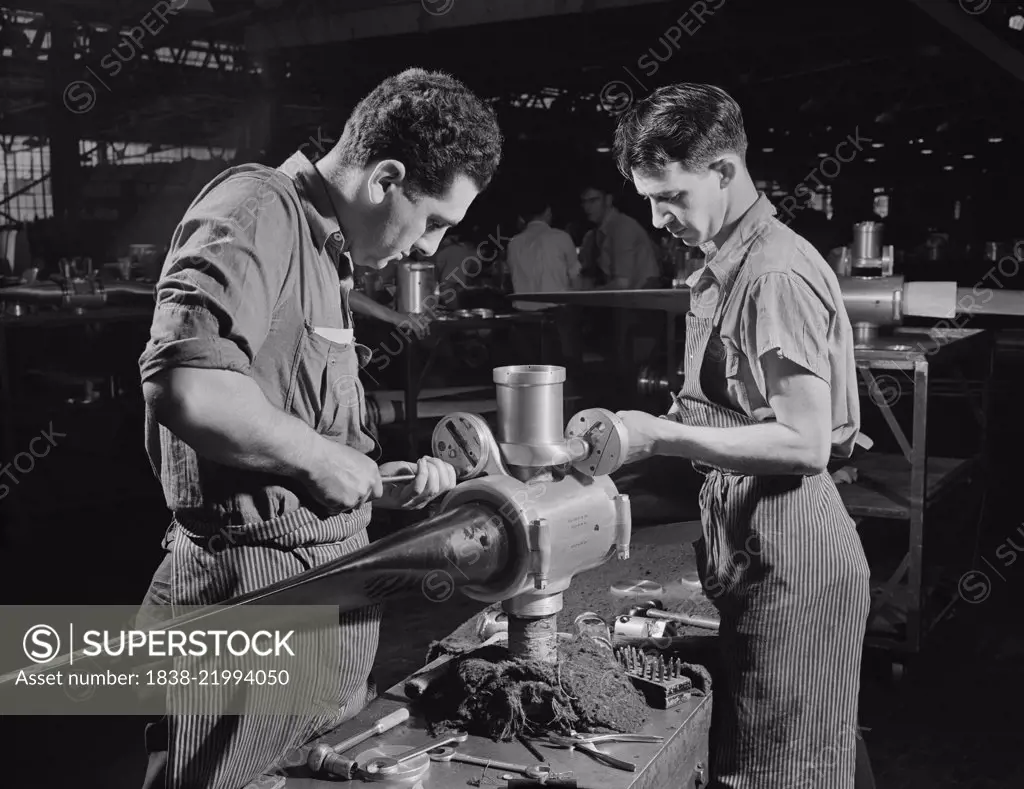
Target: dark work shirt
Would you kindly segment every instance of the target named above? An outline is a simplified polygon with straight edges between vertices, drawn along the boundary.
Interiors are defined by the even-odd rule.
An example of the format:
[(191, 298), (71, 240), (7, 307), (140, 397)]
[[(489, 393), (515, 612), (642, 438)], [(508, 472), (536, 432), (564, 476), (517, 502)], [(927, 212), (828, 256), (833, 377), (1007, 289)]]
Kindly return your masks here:
[[(157, 303), (148, 344), (139, 362), (143, 381), (174, 366), (226, 370), (252, 377), (272, 406), (298, 418), (325, 437), (369, 453), (375, 445), (362, 426), (366, 420), (348, 300), (354, 273), (336, 217), (319, 173), (302, 153), (296, 153), (277, 169), (247, 164), (224, 171), (201, 191), (176, 228), (157, 289)], [(294, 513), (311, 502), (293, 482), (265, 474), (228, 467), (201, 457), (157, 421), (147, 406), (146, 447), (170, 509), (182, 520), (235, 525), (262, 522)], [(351, 526), (366, 523), (368, 512), (356, 511)]]

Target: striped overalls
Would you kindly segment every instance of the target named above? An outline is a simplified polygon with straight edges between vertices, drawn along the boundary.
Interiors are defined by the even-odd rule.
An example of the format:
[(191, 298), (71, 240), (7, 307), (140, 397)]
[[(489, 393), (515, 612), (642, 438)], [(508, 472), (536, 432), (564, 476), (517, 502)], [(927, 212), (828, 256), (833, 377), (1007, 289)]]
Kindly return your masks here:
[[(736, 789), (852, 789), (857, 748), (857, 709), (862, 645), (869, 608), (869, 570), (856, 530), (827, 471), (811, 476), (747, 476), (695, 463), (695, 468), (705, 476), (700, 495), (703, 538), (698, 554), (705, 592), (720, 611), (722, 666), (716, 677), (712, 730), (711, 787)], [(728, 429), (757, 424), (751, 417), (706, 395), (702, 383), (725, 380), (726, 362), (719, 331), (724, 307), (735, 284), (750, 274), (741, 267), (729, 286), (723, 288), (713, 310), (692, 310), (687, 314), (685, 379), (669, 417), (685, 424)]]
[[(293, 681), (287, 687), (250, 689), (245, 700), (246, 715), (194, 715), (169, 696), (169, 715), (148, 728), (146, 738), (151, 761), (143, 789), (238, 789), (271, 770), (282, 756), (358, 713), (375, 694), (369, 676), (378, 645), (380, 605), (341, 614), (338, 628), (304, 637), (303, 646), (307, 652), (322, 643), (322, 654), (336, 656), (340, 639), (341, 666), (324, 666), (324, 671), (337, 671), (327, 681), (336, 691), (319, 706), (321, 714), (275, 714), (301, 694), (310, 692)], [(213, 605), (267, 586), (365, 547), (368, 543), (366, 528), (370, 519), (369, 503), (355, 511), (321, 519), (304, 507), (272, 520), (235, 526), (213, 526), (176, 517), (165, 536), (165, 556), (150, 585), (140, 617), (140, 627), (158, 616), (174, 615), (175, 607)], [(375, 449), (375, 442), (363, 429), (362, 389), (355, 387), (348, 396), (335, 389), (330, 406), (329, 434), (364, 453)], [(338, 344), (310, 332), (302, 339), (295, 358), (316, 358), (329, 353), (336, 380), (353, 384), (370, 357), (369, 350), (353, 342)], [(342, 295), (345, 328), (353, 327), (346, 290)], [(209, 694), (231, 691), (211, 686)], [(323, 693), (322, 676), (316, 686)]]

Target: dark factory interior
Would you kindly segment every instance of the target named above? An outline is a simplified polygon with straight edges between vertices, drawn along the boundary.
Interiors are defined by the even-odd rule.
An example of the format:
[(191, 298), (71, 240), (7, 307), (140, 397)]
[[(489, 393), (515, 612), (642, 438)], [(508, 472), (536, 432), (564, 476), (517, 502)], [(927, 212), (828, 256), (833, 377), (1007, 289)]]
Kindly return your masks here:
[[(324, 789), (330, 786), (826, 789), (1024, 788), (1022, 696), (1024, 507), (1017, 495), (1024, 421), (1012, 381), (1024, 373), (1024, 220), (1013, 192), (1024, 182), (1024, 5), (992, 0), (152, 0), (25, 0), (0, 8), (0, 415), (0, 716), (3, 789)], [(307, 650), (275, 690), (259, 657), (175, 657), (152, 652), (157, 635), (210, 626), (294, 627)], [(673, 156), (656, 172), (635, 165), (653, 155), (638, 131), (660, 107), (679, 141), (726, 116), (691, 102), (699, 94), (741, 109), (746, 150), (706, 144), (704, 170)], [(454, 216), (379, 254), (363, 252), (434, 199)], [(355, 167), (339, 158), (357, 118), (395, 141)], [(148, 655), (104, 649), (85, 659), (76, 632), (141, 635)], [(421, 162), (448, 160), (449, 203), (412, 190)], [(250, 678), (229, 688), (193, 682), (235, 659)], [(496, 119), (501, 161), (478, 183), (469, 168), (486, 167)], [(333, 483), (299, 467), (331, 451)], [(415, 67), (435, 82), (387, 82)], [(288, 466), (280, 447), (316, 447)], [(257, 179), (281, 202), (251, 196)], [(397, 92), (364, 112), (384, 84)]]

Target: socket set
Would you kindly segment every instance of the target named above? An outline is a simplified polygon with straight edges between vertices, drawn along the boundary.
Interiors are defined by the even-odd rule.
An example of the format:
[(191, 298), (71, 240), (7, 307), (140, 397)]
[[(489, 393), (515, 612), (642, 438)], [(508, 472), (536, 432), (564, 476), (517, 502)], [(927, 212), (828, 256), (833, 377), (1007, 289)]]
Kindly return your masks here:
[(693, 686), (691, 678), (683, 673), (686, 664), (679, 658), (671, 658), (667, 660), (662, 656), (649, 656), (636, 647), (622, 647), (616, 650), (616, 657), (620, 666), (629, 676), (634, 686), (643, 693), (649, 705), (657, 709), (667, 709), (690, 699)]

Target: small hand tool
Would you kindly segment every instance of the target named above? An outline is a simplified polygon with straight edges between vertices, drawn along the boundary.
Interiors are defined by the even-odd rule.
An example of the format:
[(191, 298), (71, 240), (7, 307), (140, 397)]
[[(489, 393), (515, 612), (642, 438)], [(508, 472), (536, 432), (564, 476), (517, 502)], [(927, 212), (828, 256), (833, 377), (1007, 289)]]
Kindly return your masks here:
[(357, 767), (356, 761), (339, 756), (341, 753), (352, 748), (370, 738), (382, 734), (409, 719), (409, 709), (402, 707), (378, 720), (371, 728), (334, 746), (320, 744), (311, 750), (307, 758), (307, 765), (314, 775), (322, 771), (334, 776), (351, 779)]
[(609, 734), (591, 735), (571, 734), (565, 737), (557, 735), (560, 739), (569, 739), (579, 742), (590, 744), (605, 742), (659, 743), (664, 742), (664, 737), (659, 735), (630, 734), (614, 733)]
[(430, 751), (429, 756), (432, 761), (443, 762), (457, 762), (519, 774), (531, 779), (540, 780), (545, 779), (551, 775), (552, 769), (549, 765), (542, 763), (531, 765), (522, 765), (472, 756), (461, 753), (454, 748), (448, 747), (441, 747)]
[(438, 741), (404, 752), (393, 757), (379, 757), (372, 759), (361, 767), (365, 772), (372, 775), (379, 774), (386, 774), (396, 771), (401, 763), (408, 761), (422, 755), (430, 753), (441, 747), (464, 742), (468, 739), (468, 734), (462, 733), (445, 737)]
[(573, 750), (579, 750), (595, 759), (615, 768), (631, 772), (635, 772), (637, 768), (635, 764), (615, 757), (601, 751), (578, 736), (568, 736), (549, 734), (548, 739), (553, 746)]
[(716, 619), (693, 615), (665, 611), (662, 602), (652, 600), (630, 607), (628, 613), (629, 615), (674, 622), (688, 626), (716, 631), (720, 630), (720, 622)]

